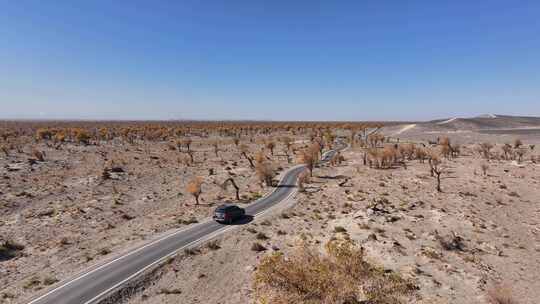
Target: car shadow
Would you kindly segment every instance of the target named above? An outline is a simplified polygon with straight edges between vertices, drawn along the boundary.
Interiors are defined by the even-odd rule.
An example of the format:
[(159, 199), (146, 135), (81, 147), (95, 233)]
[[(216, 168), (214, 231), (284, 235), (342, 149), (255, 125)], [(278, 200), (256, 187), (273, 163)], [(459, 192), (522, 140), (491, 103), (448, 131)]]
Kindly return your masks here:
[(244, 225), (249, 223), (253, 221), (254, 217), (251, 215), (246, 214), (243, 218), (235, 221), (231, 224), (229, 225)]
[(274, 188), (293, 188), (297, 186), (294, 184), (290, 185), (292, 184), (281, 184), (283, 185), (279, 185)]

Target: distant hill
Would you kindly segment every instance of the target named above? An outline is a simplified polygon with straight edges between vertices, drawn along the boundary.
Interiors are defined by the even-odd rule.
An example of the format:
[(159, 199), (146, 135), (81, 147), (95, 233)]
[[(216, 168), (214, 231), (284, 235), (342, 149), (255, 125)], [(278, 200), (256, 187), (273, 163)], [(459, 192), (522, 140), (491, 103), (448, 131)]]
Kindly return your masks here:
[(442, 119), (421, 123), (419, 124), (427, 128), (431, 128), (435, 130), (472, 130), (495, 129), (520, 128), (540, 127), (540, 117), (512, 116), (506, 115), (487, 114), (469, 118), (452, 118)]
[(540, 130), (540, 117), (513, 116), (493, 114), (485, 114), (469, 118), (454, 117), (450, 118), (440, 119), (424, 122), (402, 123), (398, 125), (387, 124), (383, 131), (392, 136), (407, 135), (429, 132), (468, 132), (472, 131), (481, 132), (492, 132), (494, 129), (497, 133), (502, 130), (520, 130), (518, 129)]

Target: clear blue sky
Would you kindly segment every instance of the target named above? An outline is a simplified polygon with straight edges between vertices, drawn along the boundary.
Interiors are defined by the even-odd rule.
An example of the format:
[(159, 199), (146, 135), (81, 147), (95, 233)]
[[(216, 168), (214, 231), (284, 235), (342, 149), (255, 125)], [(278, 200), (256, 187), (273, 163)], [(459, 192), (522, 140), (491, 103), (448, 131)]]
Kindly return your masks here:
[(393, 119), (410, 120), (474, 115), (486, 113), (540, 115), (540, 1), (292, 1), (225, 0), (221, 1), (0, 1), (0, 118), (188, 119), (361, 120)]

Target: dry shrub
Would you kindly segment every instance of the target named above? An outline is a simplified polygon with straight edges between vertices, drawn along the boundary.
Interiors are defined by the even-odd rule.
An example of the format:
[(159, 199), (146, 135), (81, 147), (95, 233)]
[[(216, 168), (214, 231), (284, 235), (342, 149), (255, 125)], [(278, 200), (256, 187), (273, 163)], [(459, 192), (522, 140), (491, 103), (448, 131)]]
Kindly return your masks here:
[(479, 144), (479, 151), (480, 153), (484, 158), (489, 160), (491, 157), (491, 149), (493, 148), (493, 144), (486, 142)]
[(9, 149), (7, 145), (2, 145), (1, 147), (0, 145), (0, 150), (3, 152), (6, 157), (9, 156)]
[(210, 141), (210, 144), (212, 147), (216, 157), (218, 157), (219, 153), (218, 155), (220, 142), (218, 139), (215, 139)]
[(512, 144), (511, 146), (509, 143), (505, 143), (502, 147), (501, 149), (502, 149), (504, 155), (504, 159), (508, 160), (512, 158), (513, 158)]
[(484, 176), (488, 175), (487, 174), (487, 170), (488, 172), (489, 167), (487, 163), (483, 163), (482, 165), (481, 163), (481, 169), (483, 173)]
[(168, 142), (167, 144), (167, 148), (171, 151), (175, 151), (179, 145), (174, 143), (175, 142)]
[(281, 138), (281, 143), (282, 141), (287, 151), (289, 151), (291, 147), (292, 142), (293, 140), (289, 137), (286, 136)]
[(436, 230), (435, 232), (435, 238), (439, 243), (443, 249), (451, 251), (464, 251), (466, 250), (466, 246), (462, 237), (458, 235), (454, 232), (452, 232), (452, 235), (446, 236), (441, 236)]
[(87, 130), (80, 129), (76, 129), (75, 132), (75, 136), (76, 140), (78, 143), (88, 145), (90, 141), (91, 137)]
[(266, 144), (266, 148), (270, 150), (272, 157), (274, 154), (275, 143), (272, 141), (268, 141)]
[(220, 243), (218, 240), (211, 240), (213, 241), (208, 242), (206, 246), (208, 248), (211, 250), (217, 250), (221, 248)]
[(7, 260), (16, 257), (18, 253), (24, 249), (25, 247), (22, 245), (15, 242), (11, 240), (6, 240), (1, 243), (0, 244), (0, 261)]
[(261, 244), (257, 242), (256, 242), (252, 244), (251, 250), (254, 251), (258, 252), (265, 251), (266, 249), (266, 247), (265, 247)]
[(33, 149), (32, 152), (33, 157), (38, 161), (43, 162), (45, 161), (45, 152), (40, 151), (36, 149)]
[(199, 203), (199, 198), (202, 192), (202, 188), (203, 178), (201, 177), (196, 177), (193, 179), (187, 184), (186, 189), (187, 192), (194, 196), (197, 206)]
[(183, 144), (189, 152), (190, 151), (191, 151), (192, 139), (188, 138), (184, 139), (182, 143), (183, 143)]
[(189, 167), (194, 164), (195, 161), (194, 156), (194, 152), (191, 150), (187, 151), (185, 151), (185, 154), (180, 157), (179, 156), (179, 161), (186, 166)]
[(378, 147), (376, 146), (380, 143), (382, 144), (384, 141), (384, 136), (380, 134), (372, 134), (367, 137), (367, 140), (371, 146), (372, 147)]
[(270, 163), (264, 161), (260, 162), (258, 161), (255, 166), (256, 174), (258, 179), (262, 186), (263, 181), (265, 183), (267, 187), (269, 187), (273, 186), (273, 179), (275, 175), (275, 171), (273, 167)]
[(47, 140), (52, 138), (53, 137), (53, 133), (50, 129), (46, 128), (39, 128), (36, 132), (36, 138), (39, 140)]
[(416, 147), (414, 144), (410, 143), (408, 144), (400, 145), (398, 149), (400, 154), (403, 158), (403, 159), (412, 160), (414, 157), (416, 151)]
[(256, 163), (256, 166), (265, 162), (266, 158), (266, 157), (263, 151), (260, 151), (256, 153), (254, 159)]
[(320, 151), (321, 147), (318, 143), (314, 143), (306, 149), (300, 152), (299, 163), (304, 164), (305, 164), (309, 171), (311, 178), (313, 175), (313, 170), (319, 159), (320, 155)]
[(487, 296), (489, 303), (490, 304), (518, 304), (518, 301), (517, 301), (512, 297), (511, 290), (508, 286), (504, 285), (498, 285), (490, 288), (487, 292)]
[(395, 146), (386, 146), (382, 149), (374, 148), (368, 148), (366, 152), (367, 161), (371, 167), (379, 169), (386, 168), (390, 168), (397, 163), (399, 157), (400, 159), (400, 154), (398, 150)]
[(415, 156), (419, 161), (420, 163), (424, 163), (425, 159), (428, 157), (428, 153), (426, 152), (425, 148), (419, 148), (415, 150)]
[(306, 170), (301, 172), (298, 178), (298, 187), (300, 192), (306, 191), (305, 190), (304, 184), (309, 183), (310, 183), (310, 175), (309, 171)]
[(516, 154), (518, 158), (518, 162), (521, 163), (524, 156), (527, 152), (528, 151), (524, 148), (517, 148), (515, 151)]
[(262, 259), (255, 274), (254, 281), (255, 294), (258, 303), (326, 303), (330, 304), (355, 303), (370, 303), (377, 304), (390, 303), (394, 304), (409, 303), (405, 301), (415, 295), (416, 286), (410, 281), (402, 278), (397, 274), (372, 265), (365, 261), (363, 249), (355, 246), (350, 240), (335, 240), (326, 244), (326, 254), (321, 254), (317, 249), (301, 246), (286, 258), (282, 253), (275, 253)]

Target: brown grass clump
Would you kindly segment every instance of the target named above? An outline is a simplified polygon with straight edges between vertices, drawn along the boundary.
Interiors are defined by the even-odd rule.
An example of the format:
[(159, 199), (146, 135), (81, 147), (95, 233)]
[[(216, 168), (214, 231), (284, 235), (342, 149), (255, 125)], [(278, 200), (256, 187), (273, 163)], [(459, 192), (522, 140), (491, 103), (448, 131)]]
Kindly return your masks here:
[(261, 244), (257, 242), (256, 242), (252, 244), (251, 250), (254, 251), (258, 252), (265, 251), (266, 249), (266, 247), (265, 247)]
[(17, 256), (18, 252), (22, 251), (25, 247), (22, 245), (10, 240), (6, 240), (1, 243), (0, 244), (0, 261), (7, 260), (13, 258)]
[(394, 304), (409, 303), (405, 301), (415, 294), (416, 286), (408, 280), (402, 278), (396, 274), (374, 266), (365, 261), (363, 249), (356, 247), (350, 240), (335, 240), (326, 244), (326, 255), (320, 254), (318, 250), (302, 246), (286, 257), (281, 253), (275, 253), (262, 259), (255, 274), (254, 281), (255, 294), (257, 303), (326, 303), (330, 304), (345, 303), (370, 303), (377, 304), (390, 303)]
[(202, 188), (203, 178), (201, 177), (196, 177), (188, 183), (186, 189), (186, 191), (194, 196), (197, 206), (199, 203), (199, 198), (202, 192)]
[(221, 247), (218, 240), (213, 240), (209, 242), (208, 242), (206, 246), (208, 248), (211, 250), (215, 250), (213, 251), (220, 249)]
[(487, 292), (488, 303), (491, 304), (518, 304), (519, 302), (517, 301), (512, 297), (511, 290), (508, 286), (504, 285), (498, 285), (490, 288)]

